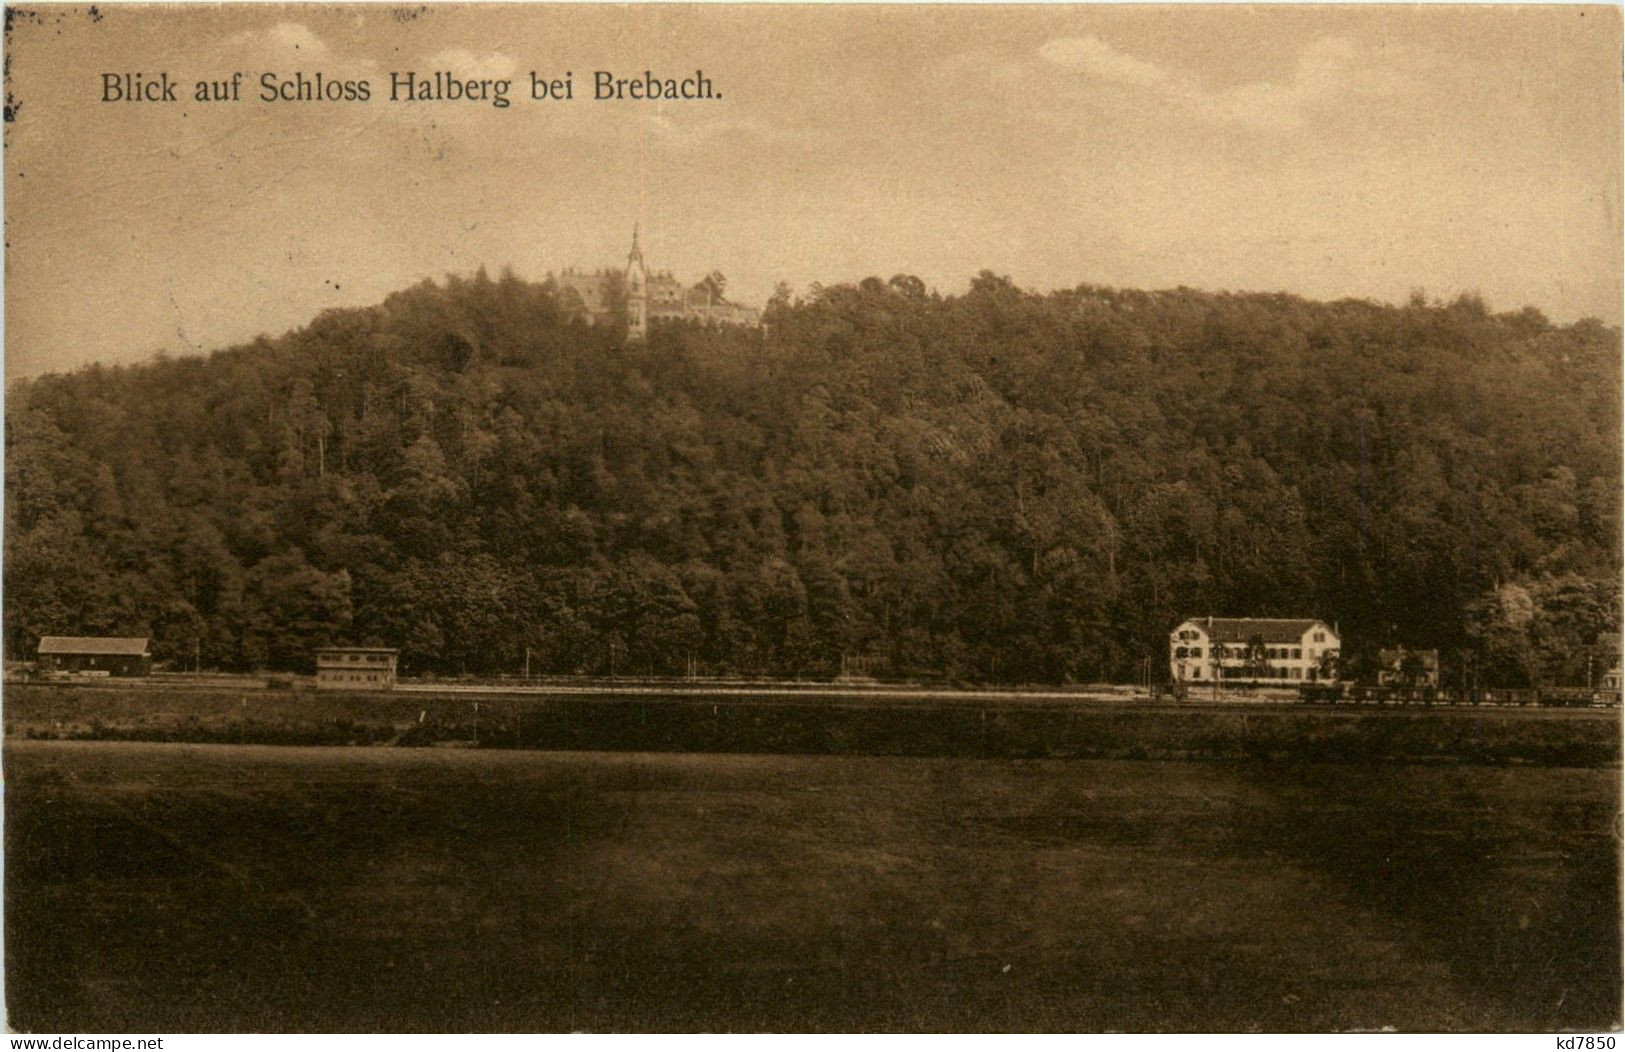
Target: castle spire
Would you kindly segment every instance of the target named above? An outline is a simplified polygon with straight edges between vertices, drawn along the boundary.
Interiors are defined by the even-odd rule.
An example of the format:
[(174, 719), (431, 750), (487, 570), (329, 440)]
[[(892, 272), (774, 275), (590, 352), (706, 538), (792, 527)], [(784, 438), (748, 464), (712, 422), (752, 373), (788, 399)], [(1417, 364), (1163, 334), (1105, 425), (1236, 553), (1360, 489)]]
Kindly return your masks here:
[(640, 341), (647, 336), (648, 316), (647, 287), (648, 281), (647, 271), (639, 243), (639, 225), (634, 223), (632, 246), (628, 256), (624, 285), (627, 302), (628, 338)]

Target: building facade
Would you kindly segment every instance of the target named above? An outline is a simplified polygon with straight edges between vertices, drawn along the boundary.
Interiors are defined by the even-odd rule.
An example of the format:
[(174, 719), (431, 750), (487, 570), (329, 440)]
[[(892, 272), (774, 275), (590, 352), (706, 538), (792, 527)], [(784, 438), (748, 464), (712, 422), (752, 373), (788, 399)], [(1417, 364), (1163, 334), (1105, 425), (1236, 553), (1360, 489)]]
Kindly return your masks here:
[(371, 647), (328, 647), (316, 651), (317, 688), (336, 690), (390, 690), (395, 686), (398, 655), (396, 648)]
[(1170, 678), (1175, 682), (1212, 682), (1290, 685), (1335, 679), (1340, 643), (1336, 630), (1321, 620), (1312, 619), (1230, 618), (1188, 618), (1170, 633)]
[(42, 672), (59, 672), (89, 675), (132, 676), (146, 675), (150, 671), (151, 659), (147, 637), (95, 637), (43, 636), (37, 648), (37, 669)]

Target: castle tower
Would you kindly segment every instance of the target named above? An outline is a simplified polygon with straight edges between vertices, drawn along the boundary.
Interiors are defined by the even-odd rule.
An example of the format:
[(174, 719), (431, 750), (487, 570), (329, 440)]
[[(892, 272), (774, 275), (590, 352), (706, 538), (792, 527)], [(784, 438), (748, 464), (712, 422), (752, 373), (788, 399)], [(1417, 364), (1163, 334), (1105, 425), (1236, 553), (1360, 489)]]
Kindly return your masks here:
[(648, 313), (648, 276), (638, 237), (638, 228), (635, 223), (631, 249), (628, 257), (624, 282), (627, 302), (628, 322), (628, 339), (641, 340), (647, 337)]

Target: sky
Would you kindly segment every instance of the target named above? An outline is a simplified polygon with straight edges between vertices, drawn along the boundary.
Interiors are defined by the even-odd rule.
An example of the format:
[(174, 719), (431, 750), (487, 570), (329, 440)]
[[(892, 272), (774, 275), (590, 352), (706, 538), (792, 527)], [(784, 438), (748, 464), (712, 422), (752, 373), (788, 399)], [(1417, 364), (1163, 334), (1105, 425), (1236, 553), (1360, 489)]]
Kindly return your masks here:
[[(1395, 302), (1478, 291), (1495, 311), (1534, 305), (1556, 321), (1621, 319), (1621, 27), (1618, 7), (908, 6), (253, 6), (173, 8), (36, 6), (15, 17), (6, 40), (12, 121), (4, 127), (6, 377), (206, 351), (299, 327), (325, 308), (368, 305), (425, 278), (507, 267), (534, 281), (562, 268), (619, 265), (637, 222), (649, 263), (690, 281), (720, 269), (733, 299), (759, 306), (781, 280), (796, 288), (908, 273), (949, 294), (985, 268), (1036, 290), (1094, 285), (1272, 291)], [(391, 72), (513, 79), (508, 108), (466, 101), (389, 102)], [(674, 101), (592, 100), (597, 70), (623, 77), (708, 77), (718, 98)], [(369, 82), (370, 102), (260, 102), (261, 76)], [(169, 74), (176, 102), (103, 102), (103, 73)], [(575, 100), (531, 102), (530, 74), (573, 77)], [(197, 103), (194, 85), (242, 73), (239, 101)]]

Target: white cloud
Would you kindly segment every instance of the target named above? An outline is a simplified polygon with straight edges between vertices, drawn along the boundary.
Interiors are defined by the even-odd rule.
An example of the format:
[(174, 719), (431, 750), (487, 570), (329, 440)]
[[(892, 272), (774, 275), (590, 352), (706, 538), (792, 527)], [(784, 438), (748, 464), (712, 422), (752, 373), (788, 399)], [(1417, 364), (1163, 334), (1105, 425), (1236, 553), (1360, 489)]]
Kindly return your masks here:
[(1040, 55), (1047, 63), (1064, 68), (1082, 71), (1103, 80), (1138, 86), (1153, 86), (1166, 84), (1170, 78), (1169, 73), (1156, 65), (1119, 51), (1101, 39), (1092, 35), (1079, 37), (1057, 38), (1046, 43), (1039, 50)]
[(1357, 44), (1344, 37), (1322, 37), (1311, 42), (1300, 52), (1290, 80), (1256, 82), (1217, 90), (1211, 89), (1187, 72), (1158, 65), (1119, 50), (1096, 36), (1057, 38), (1044, 44), (1037, 53), (1046, 64), (1098, 80), (1148, 91), (1167, 102), (1184, 106), (1200, 117), (1216, 122), (1265, 129), (1291, 129), (1301, 126), (1313, 110), (1351, 96), (1387, 93), (1396, 89), (1400, 82), (1397, 73), (1365, 58)]
[(227, 44), (243, 48), (252, 53), (287, 54), (310, 58), (321, 58), (328, 53), (328, 45), (307, 27), (300, 23), (282, 22), (264, 30), (253, 30), (236, 33), (227, 39)]
[(303, 24), (284, 22), (272, 27), (268, 32), (270, 39), (279, 44), (318, 57), (326, 53), (327, 45)]
[(331, 79), (375, 77), (379, 66), (374, 60), (350, 53), (341, 39), (336, 47), (301, 22), (283, 21), (266, 28), (241, 31), (226, 37), (222, 44), (222, 54), (246, 70), (274, 73), (286, 77), (297, 71), (322, 73)]
[(682, 111), (681, 119), (676, 118), (677, 109), (658, 104), (639, 117), (646, 130), (669, 146), (684, 148), (708, 148), (723, 140), (748, 139), (755, 145), (771, 142), (788, 144), (806, 141), (815, 134), (805, 129), (751, 119), (706, 119), (694, 116), (691, 109)]
[(426, 61), (431, 70), (444, 70), (464, 79), (507, 79), (512, 77), (517, 67), (517, 62), (512, 56), (495, 52), (477, 55), (465, 49), (447, 49), (432, 56)]

